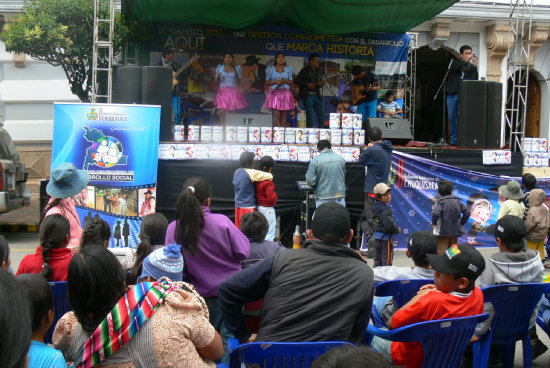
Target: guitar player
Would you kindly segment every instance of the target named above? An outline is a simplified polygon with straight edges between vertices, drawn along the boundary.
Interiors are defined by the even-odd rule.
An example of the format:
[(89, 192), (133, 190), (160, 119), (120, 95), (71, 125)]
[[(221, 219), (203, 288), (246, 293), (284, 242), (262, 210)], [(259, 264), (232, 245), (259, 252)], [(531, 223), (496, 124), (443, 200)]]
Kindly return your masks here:
[[(181, 92), (184, 92), (184, 88), (183, 83), (185, 79), (181, 73), (176, 77), (177, 81), (178, 82), (173, 84), (172, 93), (172, 100), (174, 120), (174, 124), (181, 124), (181, 101), (180, 96)], [(174, 60), (174, 51), (169, 47), (165, 47), (162, 52), (162, 57), (158, 65), (172, 68), (173, 72), (175, 73), (180, 69), (180, 65)]]
[[(298, 98), (303, 101), (306, 112), (306, 123), (307, 127), (318, 128), (324, 128), (324, 113), (322, 101), (320, 94), (320, 90), (324, 84), (323, 73), (320, 67), (320, 62), (318, 54), (311, 54), (309, 57), (309, 65), (305, 66), (294, 79), (294, 83), (300, 87), (299, 95)], [(314, 112), (317, 118), (317, 122), (315, 125)]]
[(376, 80), (375, 75), (361, 66), (355, 65), (351, 71), (354, 78), (352, 81), (352, 92), (354, 104), (358, 105), (357, 113), (362, 114), (363, 121), (364, 120), (370, 117), (376, 117), (377, 101), (377, 92), (380, 88), (380, 83)]

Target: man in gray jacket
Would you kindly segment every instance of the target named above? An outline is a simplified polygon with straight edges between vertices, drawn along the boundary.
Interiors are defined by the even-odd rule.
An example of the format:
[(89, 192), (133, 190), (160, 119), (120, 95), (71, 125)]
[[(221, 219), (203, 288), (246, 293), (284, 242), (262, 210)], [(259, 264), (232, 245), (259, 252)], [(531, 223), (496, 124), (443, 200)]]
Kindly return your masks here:
[(317, 207), (326, 202), (337, 202), (345, 207), (345, 194), (346, 190), (345, 181), (345, 160), (339, 155), (331, 150), (331, 143), (327, 140), (320, 140), (317, 145), (317, 149), (321, 153), (311, 161), (306, 174), (306, 181), (314, 190)]
[[(373, 272), (361, 256), (347, 245), (353, 235), (349, 213), (346, 208), (336, 203), (331, 202), (320, 205), (315, 212), (308, 235), (309, 239), (303, 245), (303, 249), (290, 249), (284, 250), (229, 277), (218, 287), (218, 296), (222, 309), (224, 322), (228, 330), (234, 334), (241, 342), (250, 341), (280, 341), (284, 342), (331, 341), (348, 341), (355, 344), (361, 339), (370, 318), (373, 298)], [(242, 313), (243, 307), (246, 302), (262, 299), (261, 324), (257, 337), (252, 336), (246, 327)]]

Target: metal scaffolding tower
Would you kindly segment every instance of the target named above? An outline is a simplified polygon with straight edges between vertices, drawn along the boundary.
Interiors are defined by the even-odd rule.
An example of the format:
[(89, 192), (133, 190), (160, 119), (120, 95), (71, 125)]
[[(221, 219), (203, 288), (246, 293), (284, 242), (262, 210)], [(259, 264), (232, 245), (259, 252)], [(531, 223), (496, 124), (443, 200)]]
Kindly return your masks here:
[[(105, 102), (110, 103), (112, 96), (112, 73), (113, 53), (114, 21), (115, 7), (114, 0), (94, 0), (94, 18), (93, 41), (92, 91), (92, 102)], [(109, 18), (101, 18), (102, 14), (109, 14)]]
[(508, 40), (507, 65), (508, 79), (510, 81), (507, 91), (505, 115), (508, 129), (509, 129), (509, 143), (511, 151), (519, 151), (523, 152), (523, 141), (525, 134), (525, 128), (527, 109), (527, 97), (529, 77), (530, 61), (529, 57), (530, 53), (532, 6), (532, 0), (511, 0), (510, 6)]
[(407, 66), (406, 83), (404, 93), (403, 110), (404, 114), (404, 118), (408, 120), (411, 128), (412, 135), (414, 138), (415, 112), (415, 104), (416, 82), (416, 61), (417, 39), (418, 33), (408, 33), (411, 37), (409, 45), (407, 61)]

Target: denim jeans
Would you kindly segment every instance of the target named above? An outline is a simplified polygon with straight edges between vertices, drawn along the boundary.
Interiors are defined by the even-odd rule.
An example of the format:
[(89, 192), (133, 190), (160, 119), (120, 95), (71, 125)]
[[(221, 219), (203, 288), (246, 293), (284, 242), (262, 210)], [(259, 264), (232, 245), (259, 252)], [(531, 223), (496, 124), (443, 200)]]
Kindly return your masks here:
[(174, 124), (177, 125), (181, 124), (181, 101), (179, 96), (172, 96), (172, 101), (174, 117)]
[(371, 347), (376, 351), (383, 355), (384, 357), (388, 362), (392, 363), (391, 356), (391, 345), (392, 341), (383, 339), (377, 336), (374, 336), (371, 343)]
[(364, 102), (357, 107), (357, 112), (358, 114), (362, 114), (362, 119), (364, 120), (370, 117), (376, 117), (377, 102), (376, 98), (375, 100), (368, 102)]
[(216, 330), (220, 333), (223, 343), (224, 354), (221, 359), (221, 363), (229, 366), (229, 355), (228, 342), (229, 338), (233, 338), (234, 336), (226, 327), (223, 321), (223, 317), (220, 302), (217, 297), (205, 297), (204, 299), (209, 310), (210, 318), (210, 322)]
[(276, 215), (275, 211), (273, 207), (257, 206), (257, 211), (261, 213), (266, 217), (267, 221), (268, 221), (269, 227), (265, 240), (272, 241), (274, 241), (275, 237), (276, 227)]
[(450, 144), (457, 144), (457, 125), (458, 103), (458, 93), (453, 94), (447, 94), (446, 98), (446, 102), (448, 113), (449, 118), (450, 134)]
[[(324, 128), (324, 114), (322, 102), (319, 96), (312, 94), (307, 94), (304, 100), (304, 104), (306, 112), (306, 123), (307, 127), (320, 128)], [(314, 112), (317, 117), (317, 124), (314, 124)]]
[(335, 202), (343, 206), (346, 206), (344, 197), (340, 197), (342, 198), (321, 199), (315, 199), (316, 207), (317, 208), (324, 203), (333, 202)]

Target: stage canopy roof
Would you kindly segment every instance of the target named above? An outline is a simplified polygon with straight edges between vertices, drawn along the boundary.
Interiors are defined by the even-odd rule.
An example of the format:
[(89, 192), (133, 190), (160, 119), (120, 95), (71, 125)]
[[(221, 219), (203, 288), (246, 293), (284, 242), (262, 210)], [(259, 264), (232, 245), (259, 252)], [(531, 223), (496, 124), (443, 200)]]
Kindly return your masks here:
[(236, 29), (244, 28), (260, 23), (274, 25), (288, 25), (313, 33), (338, 34), (358, 32), (405, 32), (438, 14), (458, 1), (456, 0), (123, 0), (123, 10), (125, 14), (146, 21), (172, 22), (216, 25)]

